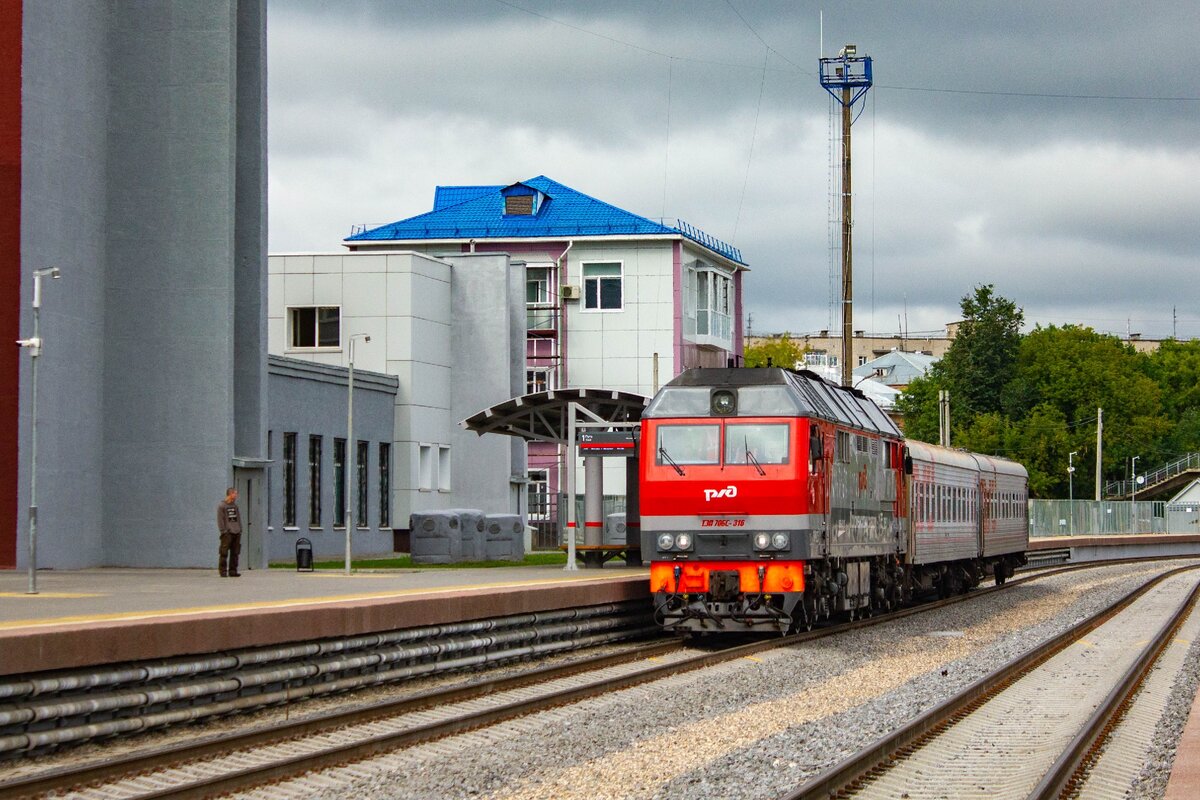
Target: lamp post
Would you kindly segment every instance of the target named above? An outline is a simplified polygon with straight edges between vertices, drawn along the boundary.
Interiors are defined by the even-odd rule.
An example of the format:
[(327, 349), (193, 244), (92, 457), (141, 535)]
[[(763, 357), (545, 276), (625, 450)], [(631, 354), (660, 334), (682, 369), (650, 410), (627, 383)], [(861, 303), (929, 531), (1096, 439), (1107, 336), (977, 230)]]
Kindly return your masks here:
[(354, 520), (355, 500), (354, 486), (357, 481), (356, 457), (357, 451), (353, 436), (353, 400), (354, 378), (354, 340), (361, 337), (365, 343), (370, 341), (370, 335), (358, 333), (348, 335), (348, 399), (346, 457), (347, 471), (344, 483), (347, 495), (347, 501), (344, 511), (345, 539), (345, 552), (344, 571), (347, 576), (351, 573), (351, 540), (352, 524)]
[(39, 332), (39, 314), (41, 302), (41, 279), (48, 276), (52, 279), (60, 279), (60, 271), (56, 266), (33, 270), (33, 297), (32, 306), (33, 336), (28, 339), (16, 340), (18, 345), (31, 351), (31, 460), (29, 522), (29, 570), (27, 594), (37, 594), (36, 569), (37, 514), (36, 491), (37, 469), (37, 430), (38, 364), (42, 343)]
[(1073, 451), (1069, 453), (1068, 479), (1069, 477), (1069, 518), (1070, 522), (1069, 529), (1069, 534), (1073, 536), (1073, 474), (1075, 470), (1073, 466), (1073, 458), (1079, 451)]
[[(1138, 483), (1137, 480), (1136, 463), (1140, 456), (1133, 456), (1131, 466), (1131, 529), (1136, 525), (1136, 495)], [(1137, 531), (1130, 530), (1132, 534)]]

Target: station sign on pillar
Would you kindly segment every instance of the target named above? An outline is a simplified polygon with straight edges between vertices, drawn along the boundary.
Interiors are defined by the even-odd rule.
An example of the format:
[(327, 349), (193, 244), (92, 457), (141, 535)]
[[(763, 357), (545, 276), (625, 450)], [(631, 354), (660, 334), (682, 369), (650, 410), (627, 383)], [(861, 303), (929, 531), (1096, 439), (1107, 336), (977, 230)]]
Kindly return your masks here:
[(841, 163), (842, 170), (841, 191), (841, 237), (842, 377), (842, 386), (853, 386), (853, 322), (852, 231), (851, 133), (853, 107), (866, 93), (872, 85), (872, 63), (870, 57), (858, 57), (856, 45), (848, 44), (841, 49), (837, 58), (819, 58), (819, 79), (821, 84), (840, 105), (842, 110)]

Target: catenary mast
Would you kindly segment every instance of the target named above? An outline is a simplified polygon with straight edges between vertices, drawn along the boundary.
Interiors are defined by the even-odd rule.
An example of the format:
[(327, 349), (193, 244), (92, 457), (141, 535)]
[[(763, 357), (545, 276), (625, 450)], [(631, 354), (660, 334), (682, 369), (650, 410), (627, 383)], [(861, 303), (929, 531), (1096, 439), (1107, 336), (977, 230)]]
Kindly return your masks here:
[(840, 105), (842, 112), (841, 250), (842, 254), (841, 296), (842, 314), (842, 386), (853, 386), (852, 342), (853, 336), (852, 218), (851, 161), (851, 128), (853, 121), (852, 108), (866, 93), (872, 85), (872, 65), (870, 57), (857, 57), (857, 46), (850, 44), (843, 46), (837, 58), (820, 58), (819, 77), (821, 84)]

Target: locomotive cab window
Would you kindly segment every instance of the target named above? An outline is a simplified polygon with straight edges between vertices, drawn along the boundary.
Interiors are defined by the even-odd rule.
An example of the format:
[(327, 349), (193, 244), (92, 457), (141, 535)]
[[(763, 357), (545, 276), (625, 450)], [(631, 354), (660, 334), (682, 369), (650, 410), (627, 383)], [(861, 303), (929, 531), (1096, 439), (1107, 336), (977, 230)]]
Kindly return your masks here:
[(725, 464), (730, 465), (753, 464), (786, 464), (789, 460), (789, 426), (785, 423), (778, 424), (728, 424), (725, 431)]
[(682, 424), (678, 425), (662, 425), (657, 428), (658, 434), (656, 463), (660, 465), (673, 463), (683, 465), (714, 465), (720, 463), (720, 426), (716, 424)]

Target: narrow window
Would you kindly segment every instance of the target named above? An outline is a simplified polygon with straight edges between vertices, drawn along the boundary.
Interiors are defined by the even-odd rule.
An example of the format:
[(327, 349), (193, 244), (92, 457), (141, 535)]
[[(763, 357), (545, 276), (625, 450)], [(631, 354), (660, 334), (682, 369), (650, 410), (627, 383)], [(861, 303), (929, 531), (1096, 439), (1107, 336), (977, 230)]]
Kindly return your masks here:
[(582, 264), (582, 270), (584, 289), (584, 310), (623, 310), (623, 291), (622, 264), (619, 262)]
[(288, 322), (289, 326), (288, 347), (292, 349), (335, 348), (340, 347), (340, 308), (336, 306), (314, 307), (294, 307), (288, 309)]
[(548, 266), (527, 266), (526, 275), (527, 330), (555, 330), (555, 311), (550, 292), (552, 268)]
[(529, 394), (547, 391), (553, 388), (551, 377), (551, 370), (547, 367), (535, 367), (526, 369), (527, 386), (526, 384), (526, 393)]
[(356, 467), (357, 492), (356, 497), (356, 525), (360, 528), (368, 528), (368, 478), (369, 442), (359, 440), (357, 444)]
[(322, 436), (310, 435), (309, 452), (309, 528), (322, 528), (321, 513), (321, 480)]
[(283, 462), (284, 496), (283, 521), (284, 527), (295, 527), (296, 523), (296, 458), (297, 434), (293, 432), (285, 432), (283, 443)]
[(424, 444), (419, 444), (419, 453), (418, 476), (419, 479), (418, 486), (419, 491), (432, 491), (432, 445)]
[(549, 469), (528, 469), (527, 500), (528, 518), (532, 521), (548, 521), (551, 517), (549, 485)]
[(438, 490), (441, 492), (448, 492), (452, 490), (451, 477), (451, 470), (450, 449), (450, 445), (440, 445), (438, 451)]
[(390, 443), (379, 443), (379, 512), (379, 524), (381, 528), (390, 528)]
[(344, 528), (347, 520), (346, 515), (346, 439), (335, 438), (334, 443), (334, 519), (333, 524), (335, 528)]

